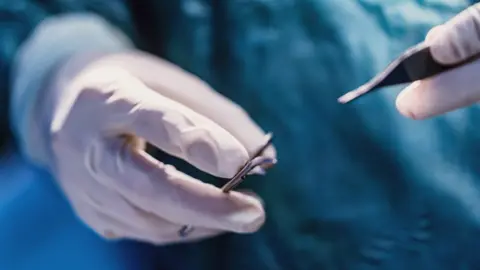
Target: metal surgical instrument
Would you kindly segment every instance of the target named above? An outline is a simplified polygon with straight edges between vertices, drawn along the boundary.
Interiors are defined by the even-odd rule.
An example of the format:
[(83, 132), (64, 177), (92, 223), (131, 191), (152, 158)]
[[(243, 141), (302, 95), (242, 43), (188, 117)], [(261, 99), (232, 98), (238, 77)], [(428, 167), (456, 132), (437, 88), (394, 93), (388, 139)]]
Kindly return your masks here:
[[(261, 147), (257, 149), (249, 159), (240, 169), (221, 189), (223, 193), (228, 193), (241, 183), (252, 170), (257, 167), (264, 169), (270, 168), (272, 166), (276, 163), (276, 159), (267, 157), (261, 156), (265, 150), (267, 148), (271, 145), (273, 138), (272, 132), (265, 135), (265, 140)], [(189, 234), (194, 230), (193, 226), (188, 225), (184, 225), (178, 232), (179, 236), (185, 237)]]
[(453, 65), (445, 65), (437, 62), (433, 57), (429, 46), (425, 43), (421, 43), (407, 50), (399, 57), (390, 64), (384, 71), (380, 73), (371, 80), (358, 88), (345, 94), (337, 100), (341, 103), (347, 103), (364, 95), (382, 87), (391, 86), (400, 84), (409, 83), (419, 80), (425, 79), (456, 68), (471, 62), (473, 60), (478, 58), (478, 56), (474, 57)]

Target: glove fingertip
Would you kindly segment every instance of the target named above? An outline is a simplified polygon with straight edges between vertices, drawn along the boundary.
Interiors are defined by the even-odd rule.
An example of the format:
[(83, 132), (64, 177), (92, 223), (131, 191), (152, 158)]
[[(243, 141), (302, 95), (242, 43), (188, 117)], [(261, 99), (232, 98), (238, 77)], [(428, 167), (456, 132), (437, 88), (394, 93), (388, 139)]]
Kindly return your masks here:
[(277, 153), (275, 147), (272, 145), (270, 145), (270, 146), (266, 148), (262, 155), (273, 159), (276, 159), (277, 155)]
[(258, 231), (262, 227), (266, 220), (266, 218), (265, 214), (261, 214), (263, 215), (258, 215), (257, 217), (253, 219), (248, 223), (247, 223), (243, 226), (242, 227), (242, 232), (245, 233), (253, 233)]
[(263, 207), (260, 207), (250, 212), (252, 212), (249, 216), (249, 217), (245, 219), (239, 224), (239, 228), (238, 233), (253, 233), (257, 231), (262, 227), (266, 220), (266, 216)]
[(439, 63), (445, 65), (451, 65), (457, 63), (457, 62), (462, 60), (461, 56), (456, 53), (455, 54), (455, 49), (451, 46), (446, 45), (445, 42), (440, 41), (436, 42), (435, 42), (430, 45), (430, 51), (432, 55), (433, 58)]
[(427, 34), (424, 42), (430, 46), (430, 51), (434, 59), (438, 62), (442, 64), (453, 64), (459, 60), (457, 59), (461, 56), (455, 54), (452, 44), (447, 40), (451, 34), (449, 34), (450, 30), (444, 25), (440, 25), (431, 29)]
[(425, 42), (429, 43), (430, 44), (434, 43), (434, 42), (439, 36), (443, 31), (444, 26), (443, 25), (439, 25), (434, 27), (427, 33), (425, 40)]
[(245, 190), (241, 191), (235, 191), (231, 193), (243, 206), (234, 213), (233, 213), (226, 218), (229, 219), (228, 223), (232, 225), (232, 231), (239, 233), (252, 233), (258, 231), (262, 226), (265, 223), (266, 217), (265, 211), (263, 205), (263, 201), (258, 197), (259, 196), (250, 191)]
[(398, 96), (396, 100), (396, 107), (399, 112), (404, 116), (411, 119), (418, 120), (423, 118), (422, 114), (418, 112), (418, 108), (416, 105), (422, 99), (419, 95), (420, 82), (414, 82), (409, 86), (404, 89)]

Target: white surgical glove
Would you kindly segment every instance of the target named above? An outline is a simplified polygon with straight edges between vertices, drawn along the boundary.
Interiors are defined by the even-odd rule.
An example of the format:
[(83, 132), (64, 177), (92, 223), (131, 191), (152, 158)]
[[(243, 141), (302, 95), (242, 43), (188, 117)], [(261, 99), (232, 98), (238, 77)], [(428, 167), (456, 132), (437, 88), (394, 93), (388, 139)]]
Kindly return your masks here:
[[(415, 82), (402, 91), (397, 99), (397, 108), (405, 116), (415, 119), (424, 119), (451, 111), (455, 109), (472, 105), (480, 100), (480, 60), (477, 60), (467, 65), (439, 75), (435, 77)], [(434, 59), (443, 64), (454, 64), (467, 59), (480, 53), (480, 3), (470, 7), (443, 25), (433, 28), (427, 36), (426, 41), (431, 46)]]
[[(39, 91), (38, 97), (25, 117), (28, 131), (21, 134), (24, 150), (33, 160), (49, 169), (56, 179), (79, 217), (100, 235), (109, 238), (127, 238), (158, 244), (197, 240), (227, 232), (246, 233), (257, 231), (266, 219), (261, 201), (254, 196), (236, 192), (225, 194), (218, 188), (195, 179), (151, 157), (144, 151), (145, 141), (172, 155), (183, 159), (199, 169), (219, 177), (230, 178), (247, 161), (249, 152), (260, 146), (265, 134), (239, 107), (218, 94), (202, 81), (177, 67), (150, 55), (139, 52), (125, 45), (125, 52), (111, 53), (82, 53), (68, 58), (56, 67), (47, 81)], [(37, 47), (51, 39), (51, 33), (56, 33), (59, 39), (65, 25), (78, 23), (76, 18), (71, 21), (67, 18), (58, 21), (44, 22), (25, 45), (17, 65), (16, 73), (28, 72), (31, 59), (27, 56), (38, 55)], [(193, 225), (196, 229), (184, 239), (177, 233), (183, 225)], [(89, 19), (93, 28), (108, 28), (103, 21)], [(35, 84), (18, 79), (17, 88), (21, 90), (23, 84)], [(266, 154), (275, 158), (275, 150), (271, 147)], [(75, 34), (68, 30), (66, 36)]]

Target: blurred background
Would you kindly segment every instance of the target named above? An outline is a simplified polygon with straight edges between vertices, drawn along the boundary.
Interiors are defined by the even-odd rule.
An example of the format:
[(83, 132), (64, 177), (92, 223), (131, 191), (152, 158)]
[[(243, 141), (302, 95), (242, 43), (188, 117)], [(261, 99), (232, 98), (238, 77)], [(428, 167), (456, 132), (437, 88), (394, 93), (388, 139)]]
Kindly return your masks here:
[[(474, 107), (420, 123), (406, 120), (395, 111), (395, 97), (400, 89), (389, 89), (368, 97), (351, 106), (341, 106), (336, 103), (337, 97), (367, 81), (407, 48), (423, 40), (430, 28), (444, 22), (474, 2), (465, 0), (210, 0), (142, 1), (46, 0), (40, 1), (0, 0), (0, 150), (0, 270), (61, 269), (136, 269), (242, 269), (478, 269), (480, 262), (475, 253), (480, 244), (478, 232), (478, 195), (466, 195), (469, 188), (478, 186), (479, 151), (478, 108)], [(16, 49), (44, 18), (67, 12), (93, 12), (101, 15), (128, 35), (138, 48), (166, 59), (199, 76), (219, 92), (241, 105), (264, 130), (274, 132), (280, 163), (265, 177), (249, 177), (242, 187), (254, 190), (265, 200), (268, 218), (261, 231), (252, 235), (226, 235), (198, 243), (157, 247), (128, 241), (108, 242), (101, 239), (76, 218), (51, 176), (33, 165), (21, 155), (9, 129), (9, 78)], [(220, 180), (201, 173), (184, 163), (150, 147), (149, 152), (159, 159), (208, 182), (220, 185)]]

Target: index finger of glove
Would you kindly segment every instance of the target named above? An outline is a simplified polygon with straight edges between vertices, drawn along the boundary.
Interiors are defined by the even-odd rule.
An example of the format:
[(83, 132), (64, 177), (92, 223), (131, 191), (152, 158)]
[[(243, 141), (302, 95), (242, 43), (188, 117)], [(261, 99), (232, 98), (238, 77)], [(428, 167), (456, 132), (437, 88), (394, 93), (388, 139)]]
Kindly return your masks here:
[[(257, 149), (264, 139), (265, 133), (249, 116), (242, 108), (225, 97), (216, 92), (207, 84), (193, 75), (186, 72), (174, 65), (150, 55), (143, 53), (135, 52), (135, 53), (113, 56), (107, 60), (117, 63), (129, 63), (129, 70), (150, 88), (163, 96), (182, 104), (199, 114), (211, 120), (234, 136), (247, 150), (250, 153)], [(265, 155), (272, 158), (276, 158), (276, 152), (274, 147), (270, 147), (265, 150)]]
[(480, 4), (476, 4), (471, 6), (444, 24), (440, 26), (433, 28), (427, 36), (426, 42), (430, 45), (431, 49), (432, 55), (436, 60), (444, 64), (454, 64), (465, 60), (479, 53), (480, 53)]
[(206, 172), (219, 177), (231, 178), (248, 159), (248, 153), (244, 146), (231, 134), (213, 121), (182, 104), (166, 97), (150, 89), (137, 79), (129, 74), (124, 74), (117, 84), (120, 89), (117, 95), (107, 101), (109, 107), (119, 119), (127, 133), (133, 134), (142, 138), (164, 151), (172, 155), (185, 160), (194, 166)]

